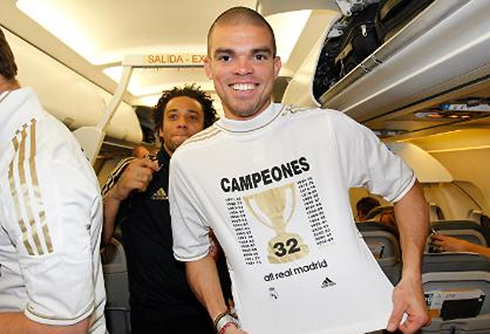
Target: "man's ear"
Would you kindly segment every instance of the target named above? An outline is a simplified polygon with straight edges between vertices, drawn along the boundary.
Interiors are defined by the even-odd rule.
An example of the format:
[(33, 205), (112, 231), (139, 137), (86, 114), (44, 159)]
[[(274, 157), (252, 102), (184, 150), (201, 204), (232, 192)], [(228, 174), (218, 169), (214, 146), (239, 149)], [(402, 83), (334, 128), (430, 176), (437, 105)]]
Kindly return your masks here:
[(279, 56), (276, 56), (274, 59), (274, 65), (273, 63), (274, 69), (274, 78), (276, 79), (278, 77), (280, 70), (282, 66), (282, 64), (281, 60)]
[(211, 65), (211, 58), (210, 60), (209, 56), (206, 56), (203, 61), (204, 62), (204, 66), (205, 72), (208, 78), (208, 79), (212, 80), (213, 79)]
[(163, 123), (162, 125), (159, 129), (158, 132), (158, 136), (161, 138), (163, 138)]

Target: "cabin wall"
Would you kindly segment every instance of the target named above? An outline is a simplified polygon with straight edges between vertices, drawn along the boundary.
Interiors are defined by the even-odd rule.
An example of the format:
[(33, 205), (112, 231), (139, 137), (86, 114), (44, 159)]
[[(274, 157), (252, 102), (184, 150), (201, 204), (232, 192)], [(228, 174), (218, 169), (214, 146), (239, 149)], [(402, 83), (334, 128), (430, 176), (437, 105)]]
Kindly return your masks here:
[(483, 210), (488, 214), (490, 213), (490, 141), (490, 128), (483, 126), (475, 126), (471, 128), (465, 127), (443, 133), (411, 139), (410, 142), (416, 145), (427, 152), (441, 163), (451, 174), (454, 180), (470, 182), (479, 188), (480, 192), (473, 191), (471, 195), (476, 198)]
[(480, 189), (483, 195), (485, 203), (481, 203), (480, 205), (484, 206), (484, 211), (488, 214), (490, 210), (488, 203), (490, 203), (490, 148), (486, 148), (484, 149), (479, 149), (459, 151), (432, 153), (430, 154), (433, 156), (446, 167), (453, 176), (455, 180), (465, 180), (477, 185)]

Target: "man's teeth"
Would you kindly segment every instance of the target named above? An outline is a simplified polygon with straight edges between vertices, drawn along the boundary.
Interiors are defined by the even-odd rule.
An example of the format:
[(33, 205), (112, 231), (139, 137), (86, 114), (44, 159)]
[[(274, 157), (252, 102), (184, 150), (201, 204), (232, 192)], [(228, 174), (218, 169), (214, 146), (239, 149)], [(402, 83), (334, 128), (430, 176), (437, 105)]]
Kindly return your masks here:
[(254, 84), (250, 84), (243, 83), (239, 84), (233, 84), (232, 87), (235, 90), (243, 91), (248, 90), (253, 90), (254, 88)]

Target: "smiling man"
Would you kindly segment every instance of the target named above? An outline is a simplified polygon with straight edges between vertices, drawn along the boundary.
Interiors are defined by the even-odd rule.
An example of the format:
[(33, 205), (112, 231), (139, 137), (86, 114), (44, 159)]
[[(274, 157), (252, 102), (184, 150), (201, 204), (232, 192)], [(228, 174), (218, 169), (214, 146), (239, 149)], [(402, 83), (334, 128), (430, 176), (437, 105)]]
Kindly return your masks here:
[[(404, 333), (414, 333), (428, 321), (421, 285), (421, 257), (428, 231), (428, 209), (421, 189), (412, 170), (386, 148), (371, 131), (341, 113), (331, 110), (311, 109), (273, 104), (271, 98), (272, 87), (282, 65), (276, 53), (273, 31), (263, 17), (249, 8), (235, 7), (221, 14), (212, 25), (208, 34), (208, 56), (205, 62), (206, 73), (213, 81), (226, 115), (211, 127), (185, 142), (173, 156), (170, 171), (170, 196), (175, 257), (186, 263), (188, 281), (197, 296), (206, 307), (218, 334), (244, 333), (247, 329), (251, 334), (360, 333), (385, 328), (392, 332), (398, 328)], [(349, 200), (348, 188), (363, 186), (395, 203), (403, 251), (403, 277), (395, 289), (391, 285), (356, 230)], [(221, 294), (214, 264), (209, 254), (210, 243), (206, 235), (210, 227), (214, 231), (229, 260), (240, 326), (228, 312)], [(404, 312), (408, 317), (402, 322)]]
[[(260, 25), (249, 25), (245, 31), (241, 25), (233, 24), (224, 29), (214, 29), (209, 36), (209, 45), (208, 52), (209, 56), (205, 61), (207, 75), (214, 80), (215, 88), (222, 101), (227, 117), (231, 119), (242, 120), (252, 118), (267, 108), (271, 101), (271, 94), (275, 79), (278, 75), (281, 67), (281, 60), (275, 56), (276, 48), (272, 32), (264, 33), (264, 27)], [(250, 50), (248, 46), (251, 36), (257, 36), (254, 43), (256, 47)], [(219, 46), (212, 48), (216, 41), (219, 41)]]

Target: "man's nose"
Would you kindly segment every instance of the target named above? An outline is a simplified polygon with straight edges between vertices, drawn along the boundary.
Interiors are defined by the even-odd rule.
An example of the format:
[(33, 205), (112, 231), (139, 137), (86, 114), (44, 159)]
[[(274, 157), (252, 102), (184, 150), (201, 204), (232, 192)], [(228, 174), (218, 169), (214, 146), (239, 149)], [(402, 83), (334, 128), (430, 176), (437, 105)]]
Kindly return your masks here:
[(235, 72), (240, 75), (245, 75), (253, 73), (254, 70), (251, 62), (249, 59), (239, 58), (237, 62)]
[(177, 126), (183, 128), (181, 127), (186, 128), (188, 127), (188, 122), (186, 118), (184, 117), (179, 117), (177, 121)]

